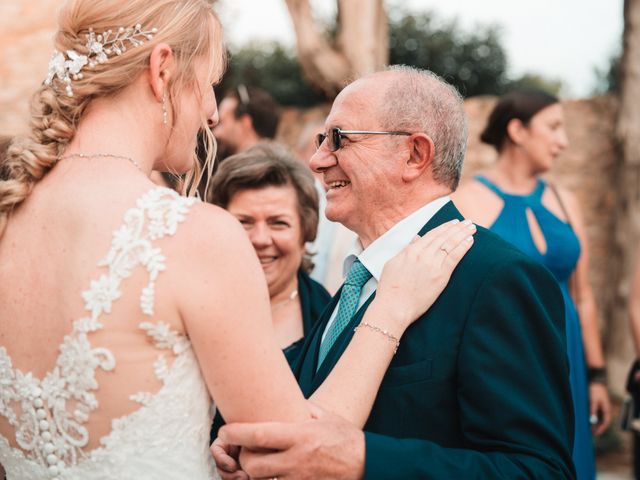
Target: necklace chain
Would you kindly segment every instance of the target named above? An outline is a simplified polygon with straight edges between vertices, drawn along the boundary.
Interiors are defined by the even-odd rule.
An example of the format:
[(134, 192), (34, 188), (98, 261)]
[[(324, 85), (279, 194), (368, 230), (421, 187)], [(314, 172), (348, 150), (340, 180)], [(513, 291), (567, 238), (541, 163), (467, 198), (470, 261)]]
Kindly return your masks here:
[(280, 302), (272, 305), (272, 310), (274, 310), (283, 306), (287, 304), (297, 298), (298, 294), (298, 290), (296, 289), (297, 290), (293, 290), (287, 299)]
[(106, 153), (97, 153), (91, 154), (79, 153), (75, 153), (61, 157), (57, 160), (59, 161), (74, 157), (85, 158), (83, 159), (102, 158), (112, 158), (126, 160), (135, 166), (138, 170), (142, 171), (142, 169), (137, 161), (130, 157), (125, 156)]

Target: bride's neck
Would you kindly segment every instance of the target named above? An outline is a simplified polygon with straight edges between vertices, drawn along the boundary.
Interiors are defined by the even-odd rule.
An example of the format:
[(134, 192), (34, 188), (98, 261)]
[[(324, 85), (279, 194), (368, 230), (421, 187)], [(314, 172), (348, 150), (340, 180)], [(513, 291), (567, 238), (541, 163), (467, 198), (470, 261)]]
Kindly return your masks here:
[(142, 102), (131, 99), (129, 94), (125, 93), (115, 97), (95, 99), (86, 111), (78, 126), (76, 134), (63, 153), (63, 156), (80, 153), (85, 154), (108, 154), (131, 158), (136, 161), (144, 172), (150, 173), (157, 158), (162, 156), (162, 147), (165, 142), (158, 138), (158, 129), (154, 128), (155, 122), (149, 116), (148, 108)]

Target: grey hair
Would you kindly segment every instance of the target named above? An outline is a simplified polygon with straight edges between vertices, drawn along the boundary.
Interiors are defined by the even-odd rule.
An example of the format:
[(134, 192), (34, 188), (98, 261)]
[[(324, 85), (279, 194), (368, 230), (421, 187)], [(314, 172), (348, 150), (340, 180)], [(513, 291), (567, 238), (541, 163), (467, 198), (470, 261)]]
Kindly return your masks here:
[(460, 178), (467, 145), (468, 131), (468, 124), (462, 97), (456, 89), (433, 72), (403, 65), (388, 66), (386, 71), (395, 73), (383, 97), (380, 116), (384, 128), (390, 130), (401, 130), (411, 132), (424, 132), (433, 140), (436, 152), (432, 169), (434, 180), (449, 187), (453, 190), (457, 188)]

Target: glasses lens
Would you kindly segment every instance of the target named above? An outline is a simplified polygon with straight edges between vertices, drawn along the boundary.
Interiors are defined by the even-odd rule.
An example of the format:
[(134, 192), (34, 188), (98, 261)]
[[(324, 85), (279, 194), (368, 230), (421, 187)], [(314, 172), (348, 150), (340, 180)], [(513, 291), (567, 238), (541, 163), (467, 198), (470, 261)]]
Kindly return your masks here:
[(326, 137), (327, 136), (323, 133), (318, 133), (316, 136), (315, 143), (316, 149), (319, 149)]
[(331, 140), (330, 149), (333, 153), (334, 152), (341, 148), (341, 133), (339, 128), (334, 128), (330, 130)]

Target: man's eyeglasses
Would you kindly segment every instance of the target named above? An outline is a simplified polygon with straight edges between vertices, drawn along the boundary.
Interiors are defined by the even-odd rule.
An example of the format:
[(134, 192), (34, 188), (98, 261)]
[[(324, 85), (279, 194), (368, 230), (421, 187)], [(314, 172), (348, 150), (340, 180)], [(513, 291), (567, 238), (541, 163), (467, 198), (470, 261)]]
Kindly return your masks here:
[(400, 135), (407, 136), (412, 135), (411, 133), (398, 131), (352, 131), (342, 130), (336, 127), (329, 130), (329, 133), (320, 133), (316, 135), (316, 148), (318, 149), (325, 140), (329, 140), (327, 146), (331, 152), (335, 152), (341, 148), (341, 139), (347, 135)]

